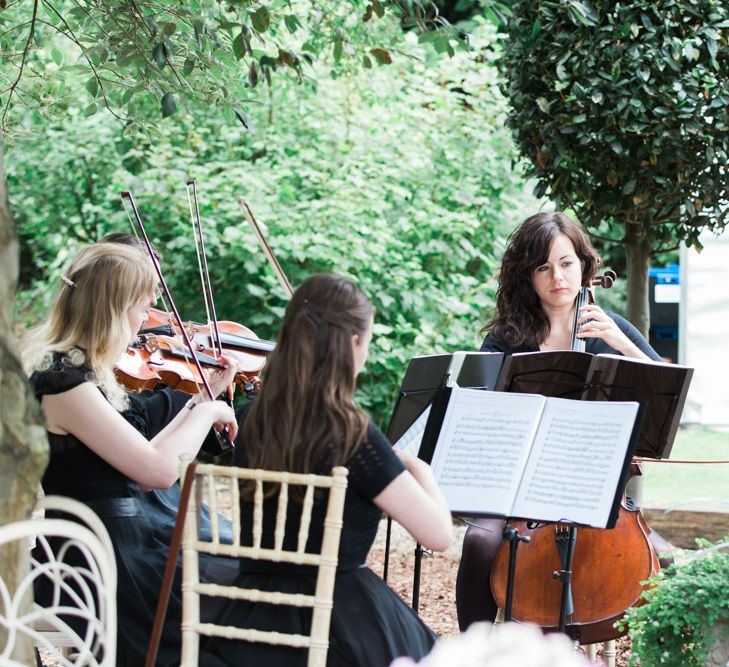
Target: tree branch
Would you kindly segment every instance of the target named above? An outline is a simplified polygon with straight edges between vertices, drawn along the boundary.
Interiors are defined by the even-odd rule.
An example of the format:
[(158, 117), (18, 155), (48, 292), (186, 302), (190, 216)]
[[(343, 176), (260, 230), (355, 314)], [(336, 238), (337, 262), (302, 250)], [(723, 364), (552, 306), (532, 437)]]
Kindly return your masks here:
[(65, 36), (77, 45), (81, 49), (81, 53), (91, 69), (102, 93), (102, 97), (104, 105), (111, 114), (119, 120), (124, 122), (128, 119), (122, 117), (118, 114), (110, 107), (104, 88), (103, 82), (90, 58), (86, 54), (85, 49), (75, 35), (65, 19), (47, 0), (43, 0), (44, 5), (54, 13), (61, 21), (68, 32), (63, 32), (56, 27), (49, 24), (61, 34)]
[(0, 120), (0, 125), (4, 131), (5, 128), (5, 121), (14, 92), (22, 77), (25, 63), (30, 46), (35, 30), (35, 23), (37, 15), (38, 5), (38, 0), (34, 0), (33, 11), (31, 22), (31, 28), (24, 48), (21, 62), (17, 78), (11, 87), (2, 117)]

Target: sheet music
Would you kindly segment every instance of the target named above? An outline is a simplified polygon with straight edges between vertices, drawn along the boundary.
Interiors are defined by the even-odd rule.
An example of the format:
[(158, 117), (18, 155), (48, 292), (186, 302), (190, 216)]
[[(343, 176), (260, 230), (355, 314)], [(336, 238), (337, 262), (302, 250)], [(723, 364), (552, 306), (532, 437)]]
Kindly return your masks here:
[(513, 509), (513, 516), (552, 521), (564, 520), (599, 527), (607, 525), (638, 408), (638, 403), (612, 402), (580, 402), (550, 397), (543, 412), (540, 425)]
[(546, 398), (538, 395), (512, 394), (453, 388), (431, 464), (435, 476), (453, 512), (464, 513), (477, 511), (508, 515)]
[(417, 457), (418, 455), (428, 418), (430, 414), (431, 407), (429, 404), (418, 418), (398, 440), (393, 444), (393, 448), (398, 450), (405, 451)]

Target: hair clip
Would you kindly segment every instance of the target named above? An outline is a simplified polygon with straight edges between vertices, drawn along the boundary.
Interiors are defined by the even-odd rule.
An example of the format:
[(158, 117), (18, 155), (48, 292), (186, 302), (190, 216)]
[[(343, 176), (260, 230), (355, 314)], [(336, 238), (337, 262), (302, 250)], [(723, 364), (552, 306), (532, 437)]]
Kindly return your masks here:
[(66, 276), (62, 274), (59, 276), (63, 283), (70, 287), (74, 287), (74, 289), (77, 285), (75, 282)]

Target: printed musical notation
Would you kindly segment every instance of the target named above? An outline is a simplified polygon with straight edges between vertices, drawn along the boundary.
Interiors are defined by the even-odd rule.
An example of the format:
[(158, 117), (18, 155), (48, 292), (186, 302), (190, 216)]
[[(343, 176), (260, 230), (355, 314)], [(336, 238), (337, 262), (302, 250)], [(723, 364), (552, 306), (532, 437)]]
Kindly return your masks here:
[(637, 403), (591, 402), (546, 397), (532, 394), (502, 393), (453, 388), (446, 408), (431, 464), (435, 475), (454, 512), (485, 514), (549, 521), (565, 520), (602, 527), (607, 523), (625, 463), (638, 408)]

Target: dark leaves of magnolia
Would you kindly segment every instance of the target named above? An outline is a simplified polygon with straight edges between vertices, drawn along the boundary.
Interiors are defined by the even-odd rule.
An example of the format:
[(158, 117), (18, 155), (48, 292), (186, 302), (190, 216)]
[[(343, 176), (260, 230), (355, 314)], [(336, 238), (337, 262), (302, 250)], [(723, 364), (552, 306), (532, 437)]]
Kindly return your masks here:
[(85, 87), (88, 92), (92, 97), (96, 97), (98, 90), (98, 83), (97, 78), (93, 76), (86, 81)]
[(156, 64), (160, 66), (163, 66), (167, 60), (167, 48), (164, 42), (160, 42), (154, 46), (152, 53), (153, 58)]
[(278, 60), (279, 64), (290, 66), (295, 66), (297, 59), (295, 55), (289, 51), (281, 49), (279, 49)]
[(163, 117), (168, 117), (176, 113), (176, 105), (172, 94), (168, 92), (163, 95), (161, 102), (161, 108)]
[(232, 47), (235, 57), (241, 60), (244, 56), (246, 51), (245, 40), (242, 32), (233, 40)]
[(255, 62), (252, 62), (249, 68), (248, 75), (248, 82), (251, 87), (255, 87), (258, 82), (258, 74)]
[(246, 113), (241, 111), (237, 109), (234, 109), (234, 113), (236, 117), (244, 127), (248, 130), (252, 130), (252, 125), (250, 117)]
[(254, 29), (259, 32), (265, 32), (270, 25), (270, 14), (267, 7), (263, 6), (256, 10), (251, 16), (251, 21)]
[(284, 19), (285, 24), (290, 33), (295, 33), (299, 26), (299, 20), (295, 15), (291, 14), (285, 16)]
[(392, 64), (392, 59), (389, 52), (382, 48), (377, 47), (371, 49), (370, 52), (374, 57), (378, 63), (378, 64), (383, 65), (388, 64)]

